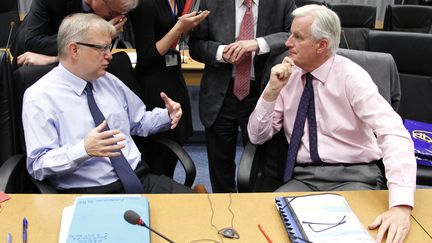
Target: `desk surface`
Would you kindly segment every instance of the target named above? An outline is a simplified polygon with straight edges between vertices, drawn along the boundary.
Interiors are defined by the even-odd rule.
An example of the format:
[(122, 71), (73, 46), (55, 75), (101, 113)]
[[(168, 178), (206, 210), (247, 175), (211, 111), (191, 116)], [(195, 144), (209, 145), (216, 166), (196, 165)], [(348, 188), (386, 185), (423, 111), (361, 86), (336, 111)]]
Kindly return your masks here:
[[(72, 204), (77, 195), (59, 195), (11, 194), (11, 199), (1, 204), (0, 219), (0, 239), (4, 240), (8, 232), (12, 233), (15, 242), (21, 242), (22, 227), (21, 229), (22, 219), (25, 215), (29, 222), (28, 243), (43, 243), (57, 242), (59, 234), (61, 215), (63, 208)], [(200, 239), (211, 239), (220, 241), (215, 230), (210, 224), (211, 210), (207, 194), (162, 195), (145, 195), (150, 200), (150, 212), (151, 226), (177, 242), (187, 242)], [(256, 225), (261, 225), (273, 242), (288, 242), (286, 233), (274, 204), (274, 196), (301, 195), (306, 193), (255, 193), (251, 194), (232, 194), (232, 203), (231, 208), (235, 216), (234, 221), (234, 228), (238, 230), (241, 238), (237, 241), (227, 240), (225, 242), (267, 242)], [(381, 212), (387, 209), (387, 191), (358, 191), (354, 192), (339, 192), (345, 197), (356, 214), (365, 227)], [(218, 228), (230, 226), (231, 215), (228, 209), (229, 199), (229, 194), (209, 194), (214, 210), (213, 224)], [(411, 220), (411, 229), (406, 242), (430, 242), (431, 239), (415, 220)], [(431, 198), (432, 190), (425, 190), (420, 195)], [(152, 233), (152, 242), (165, 242)], [(421, 213), (422, 208), (416, 208), (416, 213)], [(376, 235), (377, 231), (369, 231), (372, 236)], [(419, 202), (415, 205), (419, 206)]]
[(414, 209), (412, 215), (416, 220), (428, 233), (428, 234), (432, 236), (432, 189), (417, 189), (415, 195), (415, 202)]

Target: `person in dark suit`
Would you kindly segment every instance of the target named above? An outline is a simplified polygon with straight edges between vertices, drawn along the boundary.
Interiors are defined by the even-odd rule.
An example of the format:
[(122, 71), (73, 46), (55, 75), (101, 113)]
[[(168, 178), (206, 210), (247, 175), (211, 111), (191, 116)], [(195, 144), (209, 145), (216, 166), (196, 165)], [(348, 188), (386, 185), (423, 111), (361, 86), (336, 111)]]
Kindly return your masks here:
[[(212, 14), (192, 31), (189, 46), (191, 57), (196, 60), (205, 63), (205, 68), (200, 88), (199, 109), (200, 117), (205, 129), (211, 183), (214, 192), (235, 192), (235, 165), (234, 161), (239, 126), (240, 127), (244, 146), (248, 140), (247, 129), (246, 129), (248, 118), (254, 107), (259, 96), (263, 71), (269, 55), (286, 50), (284, 43), (287, 38), (291, 23), (290, 13), (296, 8), (293, 0), (270, 0), (262, 1), (254, 0), (251, 5), (243, 4), (243, 0), (202, 0), (199, 8), (209, 10)], [(253, 14), (253, 19), (246, 22), (253, 22), (253, 34), (247, 38), (242, 37), (251, 30), (242, 32), (242, 24), (242, 19), (249, 14)], [(249, 84), (245, 84), (243, 71), (250, 68), (244, 68), (243, 62), (249, 62), (251, 71), (247, 73)]]
[(12, 53), (14, 57), (14, 68), (23, 65), (45, 65), (58, 62), (57, 53), (57, 34), (60, 24), (64, 17), (72, 13), (87, 12), (93, 12), (99, 16), (111, 22), (116, 28), (116, 35), (123, 31), (123, 27), (126, 21), (125, 14), (137, 6), (139, 0), (33, 0), (30, 10), (26, 17), (20, 25), (11, 47)]
[[(183, 117), (176, 129), (157, 134), (157, 137), (167, 137), (183, 145), (187, 139), (191, 136), (193, 131), (191, 111), (188, 90), (182, 72), (180, 54), (175, 47), (180, 36), (186, 34), (210, 13), (205, 11), (198, 15), (194, 12), (182, 16), (182, 12), (185, 4), (185, 0), (167, 0), (163, 1), (155, 0), (141, 0), (137, 8), (132, 11), (128, 15), (134, 31), (137, 55), (137, 64), (135, 68), (137, 80), (138, 95), (146, 104), (148, 109), (152, 109), (156, 107), (160, 107), (162, 104), (158, 94), (163, 91), (169, 96), (180, 103), (183, 109)], [(155, 137), (147, 137), (145, 138), (136, 138), (136, 142), (141, 146), (152, 149), (146, 149), (144, 156), (146, 161), (150, 166), (153, 172), (157, 174), (164, 174), (172, 178), (177, 162), (177, 157), (170, 151), (165, 149), (161, 149), (158, 143), (152, 141)]]

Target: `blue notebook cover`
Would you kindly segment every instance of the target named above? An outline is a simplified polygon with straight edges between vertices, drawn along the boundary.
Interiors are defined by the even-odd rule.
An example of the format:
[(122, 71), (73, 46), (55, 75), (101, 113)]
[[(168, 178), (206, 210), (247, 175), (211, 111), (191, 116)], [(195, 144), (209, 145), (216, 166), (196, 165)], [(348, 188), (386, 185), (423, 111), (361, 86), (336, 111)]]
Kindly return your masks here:
[(73, 215), (67, 239), (67, 243), (116, 243), (120, 242), (137, 243), (150, 242), (150, 233), (148, 229), (137, 225), (132, 225), (125, 221), (123, 216), (125, 211), (129, 210), (133, 210), (139, 214), (144, 222), (149, 225), (149, 204), (147, 198), (134, 196), (124, 196), (120, 197), (81, 197), (76, 199), (75, 209)]

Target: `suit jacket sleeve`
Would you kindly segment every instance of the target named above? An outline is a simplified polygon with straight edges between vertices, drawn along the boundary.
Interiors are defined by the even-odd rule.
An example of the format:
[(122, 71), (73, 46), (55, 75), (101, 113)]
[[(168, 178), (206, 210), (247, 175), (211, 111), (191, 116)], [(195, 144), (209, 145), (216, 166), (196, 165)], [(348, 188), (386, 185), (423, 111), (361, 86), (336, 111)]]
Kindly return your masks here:
[(53, 13), (54, 10), (46, 0), (33, 0), (31, 10), (26, 18), (27, 23), (27, 29), (25, 41), (25, 49), (34, 52), (53, 56), (57, 55), (57, 31), (53, 32), (53, 28), (58, 28), (58, 26), (53, 27), (53, 18), (59, 13)]
[[(286, 51), (285, 43), (290, 35), (290, 31), (292, 20), (291, 14), (296, 8), (295, 2), (290, 0), (284, 0), (282, 1), (275, 1), (278, 3), (272, 6), (278, 8), (282, 6), (284, 7), (283, 14), (283, 31), (264, 31), (269, 34), (263, 36), (259, 36), (261, 31), (259, 29), (257, 32), (257, 37), (262, 37), (266, 41), (270, 48), (270, 53), (278, 53)], [(263, 16), (268, 18), (272, 18), (269, 16)]]

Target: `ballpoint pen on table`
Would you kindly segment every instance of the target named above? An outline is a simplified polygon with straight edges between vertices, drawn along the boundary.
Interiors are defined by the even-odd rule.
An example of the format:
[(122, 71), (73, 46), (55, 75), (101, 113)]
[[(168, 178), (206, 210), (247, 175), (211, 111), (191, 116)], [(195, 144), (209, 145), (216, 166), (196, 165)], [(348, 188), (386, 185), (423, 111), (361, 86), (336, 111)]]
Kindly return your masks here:
[(8, 233), (7, 238), (7, 243), (12, 243), (12, 237), (11, 233)]
[(23, 243), (26, 243), (27, 241), (27, 234), (28, 222), (26, 218), (24, 216), (23, 221)]

